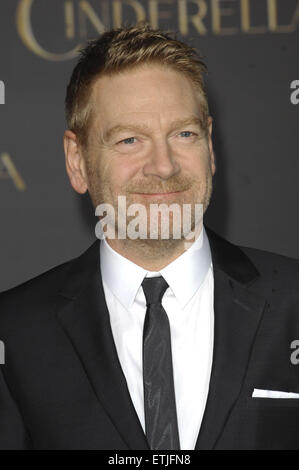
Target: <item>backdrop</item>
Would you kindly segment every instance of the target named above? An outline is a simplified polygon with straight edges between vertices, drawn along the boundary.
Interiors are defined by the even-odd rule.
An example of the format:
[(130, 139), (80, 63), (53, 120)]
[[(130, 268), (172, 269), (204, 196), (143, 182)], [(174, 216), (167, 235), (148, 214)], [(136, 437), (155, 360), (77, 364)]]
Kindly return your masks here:
[(62, 139), (65, 127), (64, 110), (65, 89), (76, 60), (77, 49), (91, 38), (109, 28), (146, 18), (155, 27), (176, 30), (180, 38), (199, 48), (209, 68), (207, 80), (211, 113), (214, 118), (213, 136), (217, 162), (217, 172), (212, 202), (205, 219), (212, 229), (233, 242), (299, 258), (298, 184), (299, 50), (298, 32), (299, 0), (58, 0), (0, 0), (0, 160), (0, 291), (16, 285), (81, 253), (95, 238), (94, 228), (97, 221), (88, 196), (77, 195), (69, 184), (65, 169)]

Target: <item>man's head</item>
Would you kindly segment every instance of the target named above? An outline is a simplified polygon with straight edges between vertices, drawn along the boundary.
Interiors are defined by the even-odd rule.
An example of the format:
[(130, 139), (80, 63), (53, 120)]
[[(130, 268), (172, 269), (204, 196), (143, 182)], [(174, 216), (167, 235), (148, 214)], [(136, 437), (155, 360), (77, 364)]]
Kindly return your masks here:
[(142, 25), (107, 31), (98, 38), (90, 41), (86, 47), (81, 51), (81, 55), (77, 64), (73, 71), (67, 90), (65, 103), (67, 127), (76, 134), (79, 141), (82, 146), (86, 145), (88, 140), (88, 132), (91, 121), (97, 110), (92, 105), (92, 93), (94, 84), (100, 76), (107, 76), (114, 75), (119, 72), (133, 70), (133, 68), (143, 64), (160, 64), (182, 73), (190, 80), (198, 91), (201, 108), (202, 125), (206, 128), (209, 113), (207, 100), (205, 92), (203, 76), (207, 70), (205, 65), (200, 58), (196, 50), (188, 45), (176, 39), (174, 33), (166, 33), (156, 29), (151, 29), (149, 25), (140, 23)]
[[(76, 191), (83, 193), (88, 190), (94, 205), (109, 203), (117, 209), (117, 196), (124, 195), (127, 199), (127, 206), (133, 203), (139, 203), (148, 207), (150, 203), (168, 203), (189, 204), (202, 203), (205, 211), (209, 203), (212, 190), (212, 177), (215, 171), (215, 165), (211, 137), (211, 122), (203, 78), (206, 68), (194, 49), (166, 33), (152, 29), (147, 25), (111, 30), (89, 43), (82, 53), (68, 86), (66, 100), (66, 114), (68, 127), (64, 139), (67, 169), (71, 183)], [(174, 194), (155, 196), (154, 193), (170, 193)]]

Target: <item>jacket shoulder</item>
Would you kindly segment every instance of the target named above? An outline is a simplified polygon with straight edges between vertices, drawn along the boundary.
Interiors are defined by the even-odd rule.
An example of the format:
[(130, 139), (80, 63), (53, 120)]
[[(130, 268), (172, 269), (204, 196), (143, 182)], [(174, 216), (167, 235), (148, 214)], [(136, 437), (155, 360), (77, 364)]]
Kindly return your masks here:
[(68, 278), (74, 267), (82, 260), (90, 249), (89, 247), (85, 252), (48, 270), (29, 280), (0, 293), (0, 324), (3, 325), (7, 320), (12, 326), (15, 320), (25, 316), (28, 320), (28, 316), (33, 315), (37, 312), (40, 314), (47, 311), (54, 301), (61, 287)]
[(295, 286), (298, 290), (299, 282), (299, 260), (291, 257), (265, 250), (244, 246), (238, 246), (254, 264), (262, 277), (266, 278), (275, 279), (279, 284), (289, 286), (287, 287)]
[(297, 259), (269, 251), (235, 243), (221, 236), (212, 230), (209, 226), (205, 226), (209, 240), (212, 253), (213, 262), (225, 271), (232, 277), (239, 282), (246, 283), (253, 281), (259, 278), (260, 282), (268, 283), (277, 282), (283, 284), (295, 285), (298, 291), (299, 273), (299, 260)]
[(255, 248), (247, 246), (243, 246), (239, 245), (239, 246), (250, 259), (255, 262), (255, 264), (261, 268), (268, 265), (274, 266), (278, 266), (282, 268), (285, 267), (289, 269), (294, 269), (295, 271), (299, 269), (299, 259), (298, 259), (277, 253), (265, 250)]

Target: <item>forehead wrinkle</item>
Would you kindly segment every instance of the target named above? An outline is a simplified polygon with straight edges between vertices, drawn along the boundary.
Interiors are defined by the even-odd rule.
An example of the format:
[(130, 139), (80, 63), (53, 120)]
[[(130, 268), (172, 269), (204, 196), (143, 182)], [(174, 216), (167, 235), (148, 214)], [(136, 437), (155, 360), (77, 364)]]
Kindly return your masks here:
[[(129, 131), (136, 131), (142, 132), (146, 131), (146, 132), (150, 131), (150, 126), (143, 124), (117, 124), (104, 132), (103, 136), (104, 140), (108, 140), (114, 135), (118, 132), (130, 130)], [(170, 131), (172, 131), (186, 125), (196, 125), (201, 126), (201, 119), (195, 115), (191, 115), (191, 116), (183, 119), (179, 119), (174, 121), (170, 124)]]

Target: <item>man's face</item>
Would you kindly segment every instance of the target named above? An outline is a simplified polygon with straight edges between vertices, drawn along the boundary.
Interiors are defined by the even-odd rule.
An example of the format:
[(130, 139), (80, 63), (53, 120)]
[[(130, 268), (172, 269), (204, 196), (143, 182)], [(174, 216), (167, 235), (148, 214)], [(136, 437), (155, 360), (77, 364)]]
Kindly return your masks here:
[[(95, 206), (104, 203), (111, 203), (117, 215), (117, 199), (119, 195), (126, 196), (126, 206), (135, 203), (144, 204), (149, 215), (149, 207), (150, 203), (183, 204), (203, 204), (203, 212), (209, 204), (212, 191), (212, 176), (215, 171), (214, 158), (211, 137), (211, 124), (207, 137), (203, 132), (200, 125), (200, 106), (196, 90), (189, 80), (182, 74), (158, 65), (143, 65), (133, 70), (110, 76), (104, 76), (98, 79), (94, 86), (92, 97), (94, 114), (93, 122), (89, 131), (87, 151), (84, 156), (86, 165), (88, 191)], [(191, 217), (194, 223), (194, 210)]]

